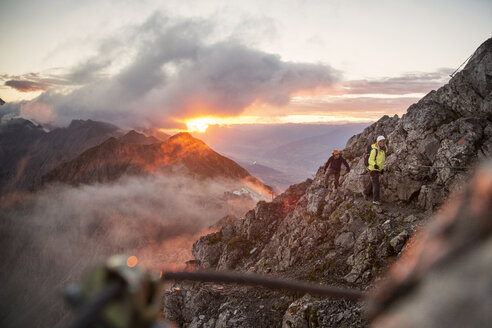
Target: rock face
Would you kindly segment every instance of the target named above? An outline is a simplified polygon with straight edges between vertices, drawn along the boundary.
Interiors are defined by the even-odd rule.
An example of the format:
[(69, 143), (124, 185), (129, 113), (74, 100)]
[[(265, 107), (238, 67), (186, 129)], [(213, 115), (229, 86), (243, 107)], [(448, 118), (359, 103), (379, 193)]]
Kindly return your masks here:
[[(217, 232), (200, 238), (193, 246), (193, 255), (202, 268), (210, 269), (247, 271), (365, 290), (370, 287), (407, 247), (407, 241), (414, 231), (425, 222), (432, 212), (450, 192), (460, 189), (461, 184), (469, 178), (473, 169), (469, 168), (491, 154), (492, 140), (492, 107), (491, 102), (492, 38), (480, 47), (462, 72), (437, 91), (433, 91), (416, 104), (411, 106), (403, 117), (384, 117), (349, 140), (345, 153), (352, 166), (351, 173), (341, 178), (342, 186), (338, 192), (326, 188), (324, 174), (320, 168), (314, 179), (292, 186), (270, 203), (260, 202), (242, 218), (225, 225)], [(167, 318), (176, 322), (182, 327), (361, 327), (368, 324), (361, 315), (361, 304), (349, 301), (333, 300), (241, 287), (183, 283), (168, 291), (164, 299), (164, 312)], [(387, 173), (382, 177), (383, 206), (376, 206), (360, 197), (365, 180), (362, 155), (368, 142), (373, 141), (380, 134), (387, 136), (390, 142), (390, 151), (387, 158)], [(467, 167), (462, 169), (437, 168), (442, 166)]]
[[(320, 173), (316, 178), (293, 186), (269, 203), (261, 202), (244, 216), (215, 233), (202, 237), (194, 244), (193, 253), (201, 268), (211, 269), (248, 271), (276, 275), (283, 277), (363, 289), (398, 255), (410, 233), (427, 215), (410, 206), (396, 206), (378, 207), (353, 195), (330, 192), (322, 183), (324, 176)], [(184, 327), (206, 327), (205, 323), (215, 322), (211, 327), (217, 327), (218, 319), (225, 320), (225, 327), (277, 327), (354, 326), (364, 326), (365, 322), (360, 315), (361, 305), (353, 302), (326, 300), (308, 297), (300, 298), (286, 294), (281, 297), (276, 293), (262, 291), (261, 301), (255, 296), (258, 290), (242, 287), (240, 294), (236, 288), (222, 286), (220, 291), (206, 284), (183, 284), (176, 290), (169, 292), (165, 298), (165, 312), (168, 318), (177, 322)], [(255, 318), (264, 311), (249, 311), (258, 302), (265, 302), (270, 314), (253, 324), (245, 323), (246, 318)], [(206, 294), (212, 291), (218, 306), (206, 308), (203, 302), (213, 296)], [(206, 318), (198, 323), (196, 319), (201, 315)], [(412, 212), (414, 220), (406, 220)], [(184, 295), (187, 301), (178, 302)]]
[(354, 192), (363, 192), (359, 176), (364, 170), (363, 163), (360, 157), (367, 145), (375, 142), (377, 135), (385, 135), (389, 142), (389, 153), (387, 159), (387, 171), (381, 180), (386, 186), (383, 191), (383, 200), (409, 202), (415, 200), (421, 208), (432, 209), (439, 205), (449, 193), (469, 178), (470, 169), (476, 167), (479, 162), (492, 155), (492, 38), (479, 47), (463, 70), (454, 76), (447, 84), (436, 91), (432, 91), (417, 103), (411, 106), (402, 118), (386, 116), (349, 140), (345, 154), (354, 168), (346, 178), (345, 188)]

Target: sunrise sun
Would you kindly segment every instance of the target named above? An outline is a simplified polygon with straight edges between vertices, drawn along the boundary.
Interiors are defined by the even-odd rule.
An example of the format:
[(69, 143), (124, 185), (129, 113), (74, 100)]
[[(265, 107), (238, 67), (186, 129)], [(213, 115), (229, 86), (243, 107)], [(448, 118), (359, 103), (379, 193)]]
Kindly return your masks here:
[(189, 132), (201, 132), (201, 133), (205, 132), (210, 124), (216, 124), (215, 120), (212, 118), (196, 118), (198, 119), (193, 119), (186, 122), (187, 128)]

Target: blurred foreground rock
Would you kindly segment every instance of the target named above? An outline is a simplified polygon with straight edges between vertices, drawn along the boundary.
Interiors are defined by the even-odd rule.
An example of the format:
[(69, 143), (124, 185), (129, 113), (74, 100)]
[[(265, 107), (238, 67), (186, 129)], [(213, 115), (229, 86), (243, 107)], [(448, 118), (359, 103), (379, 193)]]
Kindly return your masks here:
[(367, 308), (372, 317), (377, 315), (373, 327), (490, 327), (492, 320), (492, 162), (488, 162), (475, 176), (467, 188), (458, 196), (451, 200), (423, 231), (415, 236), (413, 245), (407, 249), (391, 270), (388, 278), (376, 289), (374, 297)]

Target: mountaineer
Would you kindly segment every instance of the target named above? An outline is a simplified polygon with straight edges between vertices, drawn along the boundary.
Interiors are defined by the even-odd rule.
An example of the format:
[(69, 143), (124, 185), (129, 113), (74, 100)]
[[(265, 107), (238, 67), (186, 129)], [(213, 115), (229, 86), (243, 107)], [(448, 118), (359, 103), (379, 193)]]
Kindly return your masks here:
[(381, 205), (380, 198), (380, 183), (379, 178), (384, 172), (384, 167), (386, 156), (387, 147), (385, 143), (386, 141), (385, 136), (378, 136), (375, 144), (370, 145), (370, 152), (366, 152), (365, 161), (370, 174), (370, 182), (366, 187), (364, 191), (364, 198), (368, 199), (372, 191), (373, 199), (373, 203), (377, 205)]
[[(324, 173), (328, 175), (326, 175), (326, 185), (329, 186), (330, 184), (330, 176), (334, 176), (334, 190), (338, 189), (340, 172), (342, 163), (346, 166), (347, 174), (350, 170), (349, 164), (347, 162), (343, 157), (338, 150), (334, 150), (331, 157), (329, 158), (324, 167)], [(328, 173), (327, 171), (328, 168)]]

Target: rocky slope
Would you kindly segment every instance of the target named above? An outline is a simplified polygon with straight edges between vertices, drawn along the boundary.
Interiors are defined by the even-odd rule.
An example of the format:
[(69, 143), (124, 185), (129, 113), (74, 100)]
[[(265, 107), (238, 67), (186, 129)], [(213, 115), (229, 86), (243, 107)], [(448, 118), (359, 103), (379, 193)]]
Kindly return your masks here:
[[(200, 238), (193, 246), (193, 255), (202, 268), (211, 269), (249, 271), (365, 290), (369, 288), (399, 256), (409, 237), (420, 226), (451, 192), (457, 191), (469, 178), (478, 162), (492, 155), (492, 39), (488, 39), (474, 54), (464, 69), (453, 77), (447, 85), (430, 93), (417, 103), (411, 106), (403, 117), (384, 117), (349, 140), (345, 153), (353, 169), (343, 180), (342, 189), (335, 193), (327, 188), (322, 170), (318, 170), (315, 178), (293, 186), (269, 203), (261, 202), (243, 217), (223, 227), (215, 233)], [(368, 324), (361, 314), (361, 304), (347, 301), (333, 300), (259, 290), (252, 288), (203, 284), (181, 283), (166, 293), (164, 300), (164, 314), (183, 327), (360, 327)], [(359, 197), (367, 177), (364, 173), (362, 154), (367, 144), (381, 134), (388, 137), (390, 145), (387, 161), (387, 171), (382, 178), (383, 190), (383, 206), (377, 206)]]
[(488, 327), (492, 319), (492, 296), (490, 292), (492, 263), (492, 161), (488, 161), (478, 171), (462, 192), (452, 197), (427, 226), (412, 239), (411, 247), (406, 250), (386, 278), (379, 283), (372, 296), (367, 303), (367, 313), (373, 320), (373, 326), (382, 328), (397, 327)]
[(383, 192), (383, 197), (389, 201), (400, 201), (409, 202), (415, 200), (418, 206), (428, 209), (436, 208), (451, 191), (460, 187), (469, 177), (469, 172), (480, 162), (492, 155), (492, 114), (491, 110), (492, 96), (492, 38), (479, 47), (463, 70), (454, 76), (447, 84), (436, 91), (432, 91), (417, 103), (411, 106), (402, 118), (386, 116), (349, 140), (345, 156), (352, 161), (353, 170), (346, 179), (345, 188), (353, 192), (362, 192), (359, 175), (364, 169), (360, 157), (369, 141), (375, 140), (378, 135), (384, 135), (389, 139), (391, 153), (387, 159), (387, 173), (382, 180), (386, 187)]

